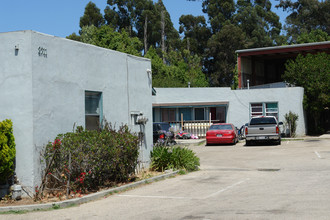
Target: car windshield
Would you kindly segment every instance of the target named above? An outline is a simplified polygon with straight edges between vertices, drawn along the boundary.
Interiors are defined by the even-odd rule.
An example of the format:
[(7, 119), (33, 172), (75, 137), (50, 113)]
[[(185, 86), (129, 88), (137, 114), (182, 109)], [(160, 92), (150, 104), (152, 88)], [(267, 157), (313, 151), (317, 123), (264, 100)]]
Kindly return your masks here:
[(161, 123), (157, 124), (153, 124), (153, 131), (163, 130), (165, 131), (169, 131), (170, 125), (166, 123)]
[(211, 125), (210, 129), (208, 130), (232, 130), (232, 126), (230, 125)]
[(168, 124), (160, 124), (161, 128), (161, 130), (169, 131), (170, 125)]
[(261, 117), (259, 118), (252, 118), (250, 124), (251, 125), (267, 124), (276, 124), (276, 122), (275, 118), (269, 117)]

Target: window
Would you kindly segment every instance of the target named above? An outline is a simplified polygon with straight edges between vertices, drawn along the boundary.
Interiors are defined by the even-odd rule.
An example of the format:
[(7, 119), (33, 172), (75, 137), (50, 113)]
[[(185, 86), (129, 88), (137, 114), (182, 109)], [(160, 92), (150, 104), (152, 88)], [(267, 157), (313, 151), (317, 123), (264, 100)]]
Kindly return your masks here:
[(278, 104), (276, 103), (266, 103), (266, 116), (276, 116), (274, 117), (278, 118)]
[(221, 123), (225, 123), (226, 121), (226, 107), (222, 106), (220, 107), (210, 107), (211, 119), (211, 120), (220, 122)]
[(250, 106), (250, 116), (251, 118), (257, 116), (275, 116), (278, 120), (278, 103), (251, 103)]
[(204, 120), (204, 108), (195, 108), (195, 120)]
[(260, 116), (264, 115), (263, 114), (263, 103), (253, 103), (255, 104), (251, 104), (251, 117)]
[(102, 93), (100, 92), (85, 91), (85, 124), (86, 130), (95, 130), (99, 128), (101, 124), (102, 120)]
[(173, 121), (177, 120), (175, 118), (175, 113), (176, 109), (172, 108), (168, 108), (170, 109), (162, 109), (162, 121), (165, 122)]
[(192, 112), (191, 108), (179, 108), (179, 119), (181, 122), (181, 115), (183, 115), (183, 121), (191, 121), (192, 117), (191, 114), (192, 116)]
[(212, 126), (208, 129), (211, 130), (234, 130), (232, 126), (230, 125), (210, 125)]

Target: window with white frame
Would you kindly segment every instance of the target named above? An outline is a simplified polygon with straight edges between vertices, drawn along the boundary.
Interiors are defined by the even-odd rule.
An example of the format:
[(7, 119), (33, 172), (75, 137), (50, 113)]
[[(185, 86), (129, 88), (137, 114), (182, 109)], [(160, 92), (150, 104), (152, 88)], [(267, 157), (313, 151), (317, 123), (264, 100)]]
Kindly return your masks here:
[(85, 91), (85, 124), (86, 130), (94, 130), (99, 129), (102, 121), (102, 111), (103, 113), (102, 106), (102, 93), (100, 92), (89, 91)]
[(278, 120), (278, 103), (276, 102), (269, 102), (269, 103), (262, 102), (260, 103), (250, 103), (250, 117), (263, 116), (275, 116)]

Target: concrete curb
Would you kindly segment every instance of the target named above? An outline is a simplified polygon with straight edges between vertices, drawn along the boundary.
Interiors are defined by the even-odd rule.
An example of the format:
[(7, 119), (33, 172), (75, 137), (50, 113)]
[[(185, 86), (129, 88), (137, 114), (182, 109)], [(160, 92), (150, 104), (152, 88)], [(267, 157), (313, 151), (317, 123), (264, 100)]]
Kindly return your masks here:
[(202, 144), (200, 143), (207, 141), (204, 139), (176, 139), (177, 144), (185, 146), (193, 145), (197, 145)]
[(62, 208), (74, 205), (77, 205), (91, 201), (97, 200), (110, 194), (115, 193), (121, 192), (132, 188), (135, 188), (141, 185), (153, 182), (171, 177), (177, 174), (180, 171), (175, 171), (173, 172), (157, 176), (147, 179), (132, 183), (118, 187), (113, 188), (84, 196), (80, 198), (76, 198), (63, 201), (50, 203), (40, 204), (27, 205), (15, 206), (0, 207), (0, 213), (2, 212), (15, 211), (35, 211), (49, 209), (56, 207), (57, 208)]

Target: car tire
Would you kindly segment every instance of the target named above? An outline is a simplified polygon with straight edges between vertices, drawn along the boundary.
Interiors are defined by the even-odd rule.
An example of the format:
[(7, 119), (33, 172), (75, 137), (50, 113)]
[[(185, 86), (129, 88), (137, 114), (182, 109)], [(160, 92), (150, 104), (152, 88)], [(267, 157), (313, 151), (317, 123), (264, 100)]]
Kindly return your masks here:
[(277, 145), (281, 145), (281, 140), (280, 138), (277, 142)]

